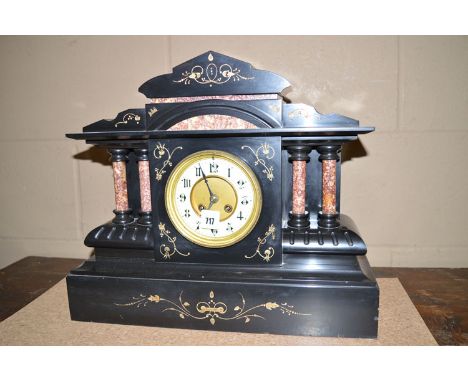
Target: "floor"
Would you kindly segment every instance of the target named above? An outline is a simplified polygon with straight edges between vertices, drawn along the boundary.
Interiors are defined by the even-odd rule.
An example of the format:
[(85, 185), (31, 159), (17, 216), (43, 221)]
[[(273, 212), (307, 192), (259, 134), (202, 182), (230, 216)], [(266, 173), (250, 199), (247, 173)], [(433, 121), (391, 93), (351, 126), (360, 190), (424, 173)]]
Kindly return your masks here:
[[(434, 337), (440, 345), (468, 345), (468, 268), (458, 269), (434, 268), (373, 268), (377, 277), (383, 277), (398, 278), (422, 317)], [(26, 257), (0, 271), (0, 322), (13, 314), (42, 294), (63, 278), (69, 270), (79, 265), (83, 260), (73, 259), (38, 257)]]

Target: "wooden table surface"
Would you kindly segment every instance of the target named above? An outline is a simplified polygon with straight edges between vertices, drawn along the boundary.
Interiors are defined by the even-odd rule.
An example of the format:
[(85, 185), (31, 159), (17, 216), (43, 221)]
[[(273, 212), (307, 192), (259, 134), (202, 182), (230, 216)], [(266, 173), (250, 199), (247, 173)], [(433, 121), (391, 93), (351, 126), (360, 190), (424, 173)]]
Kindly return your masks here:
[[(398, 278), (422, 317), (434, 337), (440, 345), (468, 345), (468, 268), (458, 269), (436, 268), (384, 268), (379, 267), (373, 269), (377, 277), (385, 277)], [(63, 278), (69, 270), (79, 265), (84, 260), (80, 259), (50, 258), (44, 257), (26, 257), (0, 271), (0, 321), (4, 320), (45, 292)]]

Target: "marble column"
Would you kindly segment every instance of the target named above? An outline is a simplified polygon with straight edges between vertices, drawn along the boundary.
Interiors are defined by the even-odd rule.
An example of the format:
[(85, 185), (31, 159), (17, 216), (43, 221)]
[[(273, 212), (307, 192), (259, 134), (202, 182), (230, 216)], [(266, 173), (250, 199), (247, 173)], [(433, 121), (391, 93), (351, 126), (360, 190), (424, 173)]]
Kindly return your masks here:
[(336, 208), (337, 203), (336, 200), (336, 166), (340, 158), (339, 153), (342, 147), (338, 145), (327, 145), (325, 146), (319, 146), (318, 151), (320, 155), (319, 159), (322, 163), (322, 209), (319, 213), (318, 225), (323, 228), (327, 228), (331, 229), (339, 226), (339, 215)]
[(136, 158), (137, 156), (139, 174), (140, 196), (140, 207), (138, 223), (144, 225), (152, 225), (152, 219), (151, 215), (152, 211), (151, 196), (150, 181), (149, 162), (148, 149), (139, 149), (135, 150)]
[(131, 209), (129, 207), (127, 185), (126, 164), (128, 149), (110, 149), (111, 158), (113, 170), (115, 198), (115, 208), (114, 212), (115, 216), (112, 223), (119, 224), (127, 224), (133, 222), (132, 213)]
[(310, 160), (309, 154), (311, 150), (309, 146), (297, 144), (299, 145), (292, 145), (287, 148), (289, 155), (288, 161), (292, 164), (292, 207), (289, 214), (288, 227), (296, 229), (304, 229), (310, 227), (309, 214), (307, 209), (306, 194), (306, 184), (307, 180), (306, 173), (306, 165)]

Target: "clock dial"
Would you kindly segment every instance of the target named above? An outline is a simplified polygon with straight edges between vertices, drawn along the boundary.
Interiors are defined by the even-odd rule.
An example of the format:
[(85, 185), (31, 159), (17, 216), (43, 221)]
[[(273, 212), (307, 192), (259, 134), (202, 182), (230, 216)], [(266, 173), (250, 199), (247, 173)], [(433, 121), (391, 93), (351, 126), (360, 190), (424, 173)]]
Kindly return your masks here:
[(225, 247), (238, 242), (248, 235), (258, 221), (262, 204), (262, 197), (259, 182), (250, 168), (239, 158), (226, 152), (214, 150), (206, 150), (191, 155), (179, 163), (172, 172), (168, 180), (165, 193), (166, 208), (170, 219), (177, 230), (189, 240), (202, 246), (216, 248)]

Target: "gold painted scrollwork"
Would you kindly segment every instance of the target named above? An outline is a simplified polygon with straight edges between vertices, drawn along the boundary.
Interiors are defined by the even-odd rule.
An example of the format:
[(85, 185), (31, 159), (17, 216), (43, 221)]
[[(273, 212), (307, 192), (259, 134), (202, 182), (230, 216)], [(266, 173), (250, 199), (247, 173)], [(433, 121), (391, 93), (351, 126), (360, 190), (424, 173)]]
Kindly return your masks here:
[(161, 181), (163, 176), (166, 172), (165, 168), (168, 167), (166, 166), (172, 167), (172, 161), (171, 163), (172, 157), (173, 155), (176, 150), (182, 150), (181, 146), (174, 148), (171, 153), (166, 147), (165, 144), (157, 143), (156, 147), (153, 152), (154, 157), (159, 160), (160, 159), (161, 159), (167, 155), (167, 159), (166, 160), (165, 159), (161, 168), (155, 168), (156, 178), (157, 181)]
[(133, 113), (127, 113), (123, 116), (122, 121), (116, 122), (114, 126), (117, 127), (121, 124), (128, 124), (129, 121), (135, 120), (136, 124), (139, 124), (141, 119), (142, 118), (138, 115)]
[(160, 245), (160, 252), (164, 259), (169, 259), (176, 253), (182, 256), (190, 256), (190, 252), (186, 253), (183, 253), (178, 250), (176, 246), (176, 242), (177, 238), (170, 235), (171, 232), (165, 228), (165, 224), (159, 223), (158, 227), (160, 232), (160, 236), (167, 242)]
[(267, 166), (266, 160), (271, 160), (275, 155), (275, 150), (267, 143), (263, 143), (255, 150), (251, 147), (247, 145), (242, 146), (241, 149), (247, 148), (255, 155), (256, 159), (254, 163), (255, 166), (260, 165), (264, 168), (262, 172), (266, 174), (268, 180), (273, 182), (274, 177), (273, 170), (273, 166)]
[(190, 85), (192, 81), (203, 85), (209, 85), (210, 87), (214, 84), (219, 85), (226, 83), (230, 81), (234, 82), (242, 80), (251, 80), (255, 77), (247, 77), (240, 74), (242, 72), (237, 68), (233, 68), (230, 64), (224, 63), (219, 65), (212, 62), (214, 57), (210, 54), (207, 59), (211, 62), (204, 68), (199, 65), (193, 66), (190, 71), (186, 71), (181, 74), (181, 78), (172, 82), (183, 83), (186, 85)]
[(215, 295), (214, 291), (209, 291), (208, 300), (192, 303), (183, 298), (183, 289), (179, 295), (178, 301), (173, 301), (164, 298), (157, 294), (147, 295), (140, 294), (138, 297), (133, 297), (130, 302), (121, 304), (115, 303), (116, 306), (130, 307), (130, 306), (138, 308), (142, 307), (146, 307), (148, 303), (162, 304), (166, 306), (161, 312), (171, 311), (176, 313), (180, 319), (208, 320), (214, 326), (217, 320), (223, 321), (236, 320), (243, 320), (245, 324), (256, 318), (265, 320), (266, 318), (259, 314), (262, 310), (268, 311), (272, 311), (276, 310), (289, 316), (293, 315), (300, 316), (310, 316), (310, 313), (301, 313), (293, 310), (294, 306), (283, 303), (279, 303), (272, 301), (268, 301), (262, 304), (256, 305), (248, 308), (244, 297), (239, 291), (240, 303), (231, 310), (225, 302), (215, 300)]
[(274, 248), (270, 246), (265, 249), (262, 248), (267, 242), (270, 235), (272, 239), (275, 239), (275, 235), (276, 229), (274, 225), (270, 225), (268, 229), (265, 233), (263, 237), (259, 237), (257, 240), (258, 244), (256, 250), (253, 254), (243, 256), (248, 259), (254, 258), (257, 255), (261, 257), (264, 261), (269, 262), (275, 253)]

